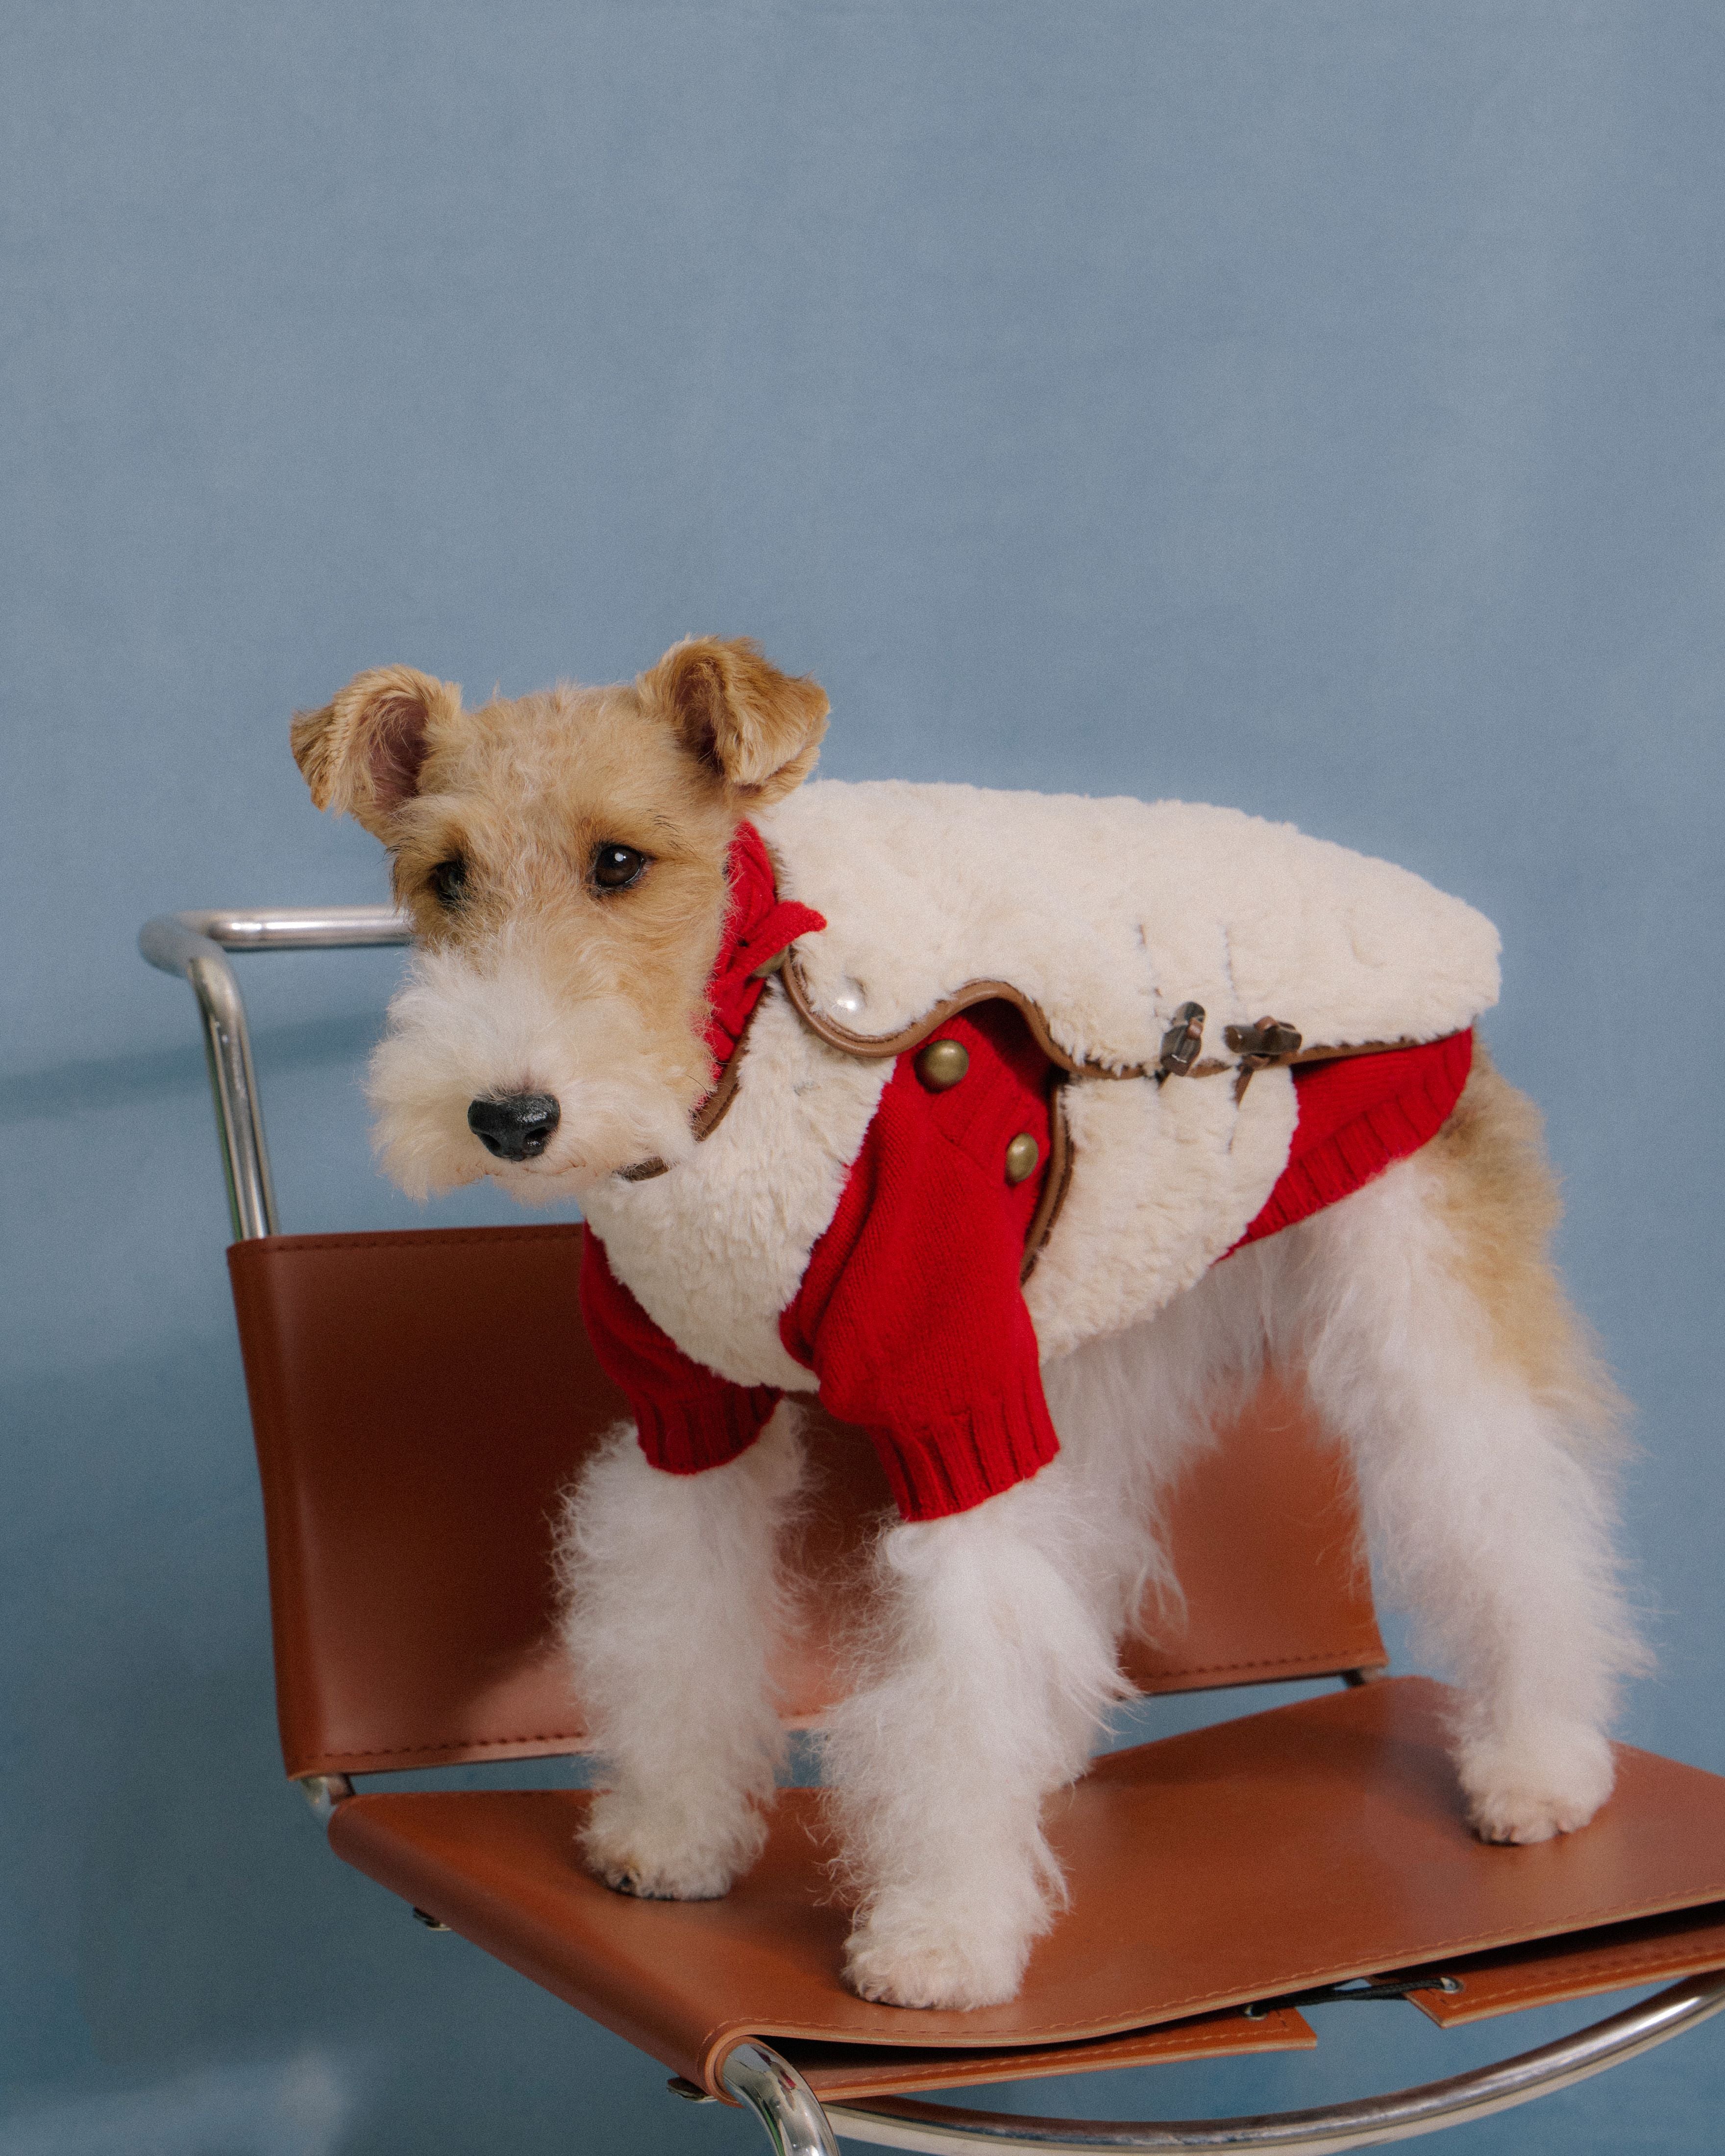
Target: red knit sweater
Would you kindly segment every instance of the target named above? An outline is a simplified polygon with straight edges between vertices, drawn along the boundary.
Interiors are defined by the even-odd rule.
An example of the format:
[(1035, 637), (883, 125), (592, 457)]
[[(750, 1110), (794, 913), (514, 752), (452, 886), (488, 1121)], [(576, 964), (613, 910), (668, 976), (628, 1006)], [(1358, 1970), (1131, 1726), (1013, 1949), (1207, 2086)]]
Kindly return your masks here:
[[(965, 1510), (1035, 1473), (1059, 1449), (1042, 1390), (1036, 1340), (1019, 1285), (1024, 1241), (1046, 1173), (1055, 1071), (1013, 1005), (998, 1002), (974, 1008), (940, 1029), (969, 1054), (966, 1076), (944, 1092), (927, 1090), (910, 1054), (897, 1059), (829, 1224), (814, 1245), (797, 1295), (779, 1321), (785, 1349), (816, 1377), (823, 1405), (870, 1435), (901, 1515), (923, 1520)], [(1295, 1068), (1298, 1119), (1287, 1165), (1240, 1244), (1273, 1234), (1348, 1194), (1434, 1137), (1458, 1099), (1471, 1061), (1471, 1032), (1430, 1045)], [(736, 1457), (754, 1440), (780, 1397), (775, 1388), (737, 1386), (691, 1360), (656, 1326), (611, 1270), (603, 1245), (588, 1227), (581, 1287), (583, 1312), (599, 1363), (628, 1396), (647, 1458), (667, 1472), (696, 1473)], [(733, 906), (710, 990), (709, 1045), (722, 1064), (764, 988), (753, 972), (795, 938), (826, 925), (811, 909), (778, 901), (764, 847), (751, 825), (741, 826), (730, 859)], [(1040, 1168), (1015, 1185), (1006, 1179), (1006, 1147), (1020, 1134), (1035, 1139)]]

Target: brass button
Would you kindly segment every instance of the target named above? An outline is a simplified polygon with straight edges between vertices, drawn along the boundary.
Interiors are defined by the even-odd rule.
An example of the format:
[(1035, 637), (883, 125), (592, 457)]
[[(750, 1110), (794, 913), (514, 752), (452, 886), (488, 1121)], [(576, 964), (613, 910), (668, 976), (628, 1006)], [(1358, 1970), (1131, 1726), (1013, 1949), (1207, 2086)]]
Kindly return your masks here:
[(916, 1069), (922, 1083), (932, 1091), (945, 1091), (959, 1083), (968, 1073), (969, 1060), (968, 1051), (961, 1043), (947, 1037), (930, 1041), (916, 1056)]
[(1009, 1183), (1015, 1185), (1023, 1182), (1035, 1172), (1040, 1158), (1040, 1150), (1036, 1139), (1028, 1133), (1022, 1133), (1014, 1138), (1007, 1147), (1005, 1157), (1005, 1172)]

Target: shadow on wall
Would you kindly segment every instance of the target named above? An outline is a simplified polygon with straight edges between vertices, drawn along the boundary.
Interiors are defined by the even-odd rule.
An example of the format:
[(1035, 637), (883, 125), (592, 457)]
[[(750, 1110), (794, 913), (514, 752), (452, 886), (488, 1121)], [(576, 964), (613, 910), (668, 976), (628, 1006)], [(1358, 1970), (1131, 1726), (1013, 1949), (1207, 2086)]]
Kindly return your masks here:
[[(187, 997), (186, 1045), (69, 1061), (0, 1081), (0, 1127), (55, 1117), (72, 1108), (85, 1114), (173, 1096), (201, 1095), (207, 1084), (203, 1055), (196, 1035), (197, 1017)], [(378, 1013), (342, 1013), (254, 1031), (254, 1048), (260, 1069), (283, 1075), (325, 1065), (352, 1069), (360, 1064), (378, 1036)]]

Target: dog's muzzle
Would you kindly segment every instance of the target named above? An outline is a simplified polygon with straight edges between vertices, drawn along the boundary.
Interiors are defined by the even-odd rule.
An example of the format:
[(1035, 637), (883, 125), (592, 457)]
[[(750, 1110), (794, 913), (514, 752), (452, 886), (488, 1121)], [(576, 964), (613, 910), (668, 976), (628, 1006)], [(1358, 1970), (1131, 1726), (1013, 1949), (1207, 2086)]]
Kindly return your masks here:
[(560, 1122), (558, 1100), (550, 1095), (522, 1093), (501, 1098), (480, 1098), (470, 1102), (467, 1116), (468, 1126), (488, 1152), (497, 1158), (515, 1162), (537, 1158), (544, 1152)]

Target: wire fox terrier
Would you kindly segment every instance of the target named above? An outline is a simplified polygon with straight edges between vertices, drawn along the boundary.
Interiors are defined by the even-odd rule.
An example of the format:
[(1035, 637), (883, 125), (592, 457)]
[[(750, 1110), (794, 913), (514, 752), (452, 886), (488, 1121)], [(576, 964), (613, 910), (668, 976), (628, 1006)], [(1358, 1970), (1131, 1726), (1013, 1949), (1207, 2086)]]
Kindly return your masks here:
[(1609, 1486), (1618, 1404), (1545, 1255), (1558, 1208), (1534, 1111), (1473, 1045), (1472, 1021), (1496, 998), (1496, 935), (1476, 913), (1404, 872), (1228, 810), (916, 786), (811, 784), (828, 699), (741, 641), (685, 641), (630, 685), (553, 690), (465, 711), (456, 688), (403, 666), (366, 672), (292, 732), (316, 803), (351, 813), (386, 845), (416, 949), (370, 1072), (379, 1150), (390, 1174), (418, 1195), (489, 1175), (522, 1200), (578, 1197), (588, 1224), (582, 1296), (589, 1332), (632, 1407), (570, 1495), (561, 1542), (567, 1655), (608, 1776), (585, 1835), (588, 1860), (618, 1890), (675, 1899), (721, 1896), (759, 1852), (783, 1743), (768, 1670), (797, 1592), (785, 1550), (805, 1476), (797, 1401), (814, 1395), (871, 1436), (896, 1501), (874, 1549), (878, 1615), (824, 1737), (830, 1799), (854, 1916), (845, 1973), (865, 1997), (907, 2006), (973, 2008), (1011, 1998), (1062, 1893), (1040, 1816), (1045, 1797), (1080, 1774), (1120, 1681), (1118, 1642), (1143, 1612), (1178, 1609), (1154, 1528), (1158, 1496), (1270, 1365), (1290, 1369), (1353, 1461), (1374, 1560), (1461, 1685), (1451, 1743), (1471, 1820), (1486, 1840), (1530, 1843), (1584, 1825), (1610, 1792), (1613, 1691), (1642, 1658), (1612, 1553)]

